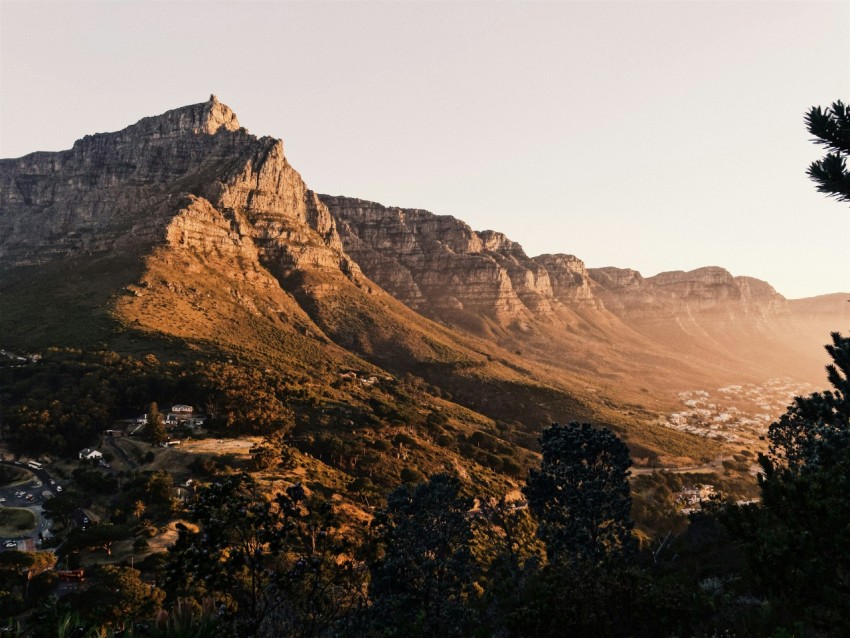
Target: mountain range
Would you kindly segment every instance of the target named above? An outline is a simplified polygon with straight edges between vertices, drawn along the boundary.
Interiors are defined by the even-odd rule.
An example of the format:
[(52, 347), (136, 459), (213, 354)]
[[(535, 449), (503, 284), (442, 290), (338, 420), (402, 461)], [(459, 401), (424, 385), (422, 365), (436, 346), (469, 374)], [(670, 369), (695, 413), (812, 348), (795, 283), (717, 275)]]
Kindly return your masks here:
[[(221, 359), (280, 372), (318, 393), (320, 411), (333, 404), (365, 405), (396, 400), (385, 387), (339, 384), (353, 370), (363, 378), (396, 379), (418, 387), (418, 415), (443, 413), (457, 435), (477, 431), (532, 451), (536, 434), (549, 421), (590, 420), (616, 428), (630, 444), (633, 455), (713, 457), (719, 444), (658, 426), (653, 416), (672, 410), (678, 391), (784, 376), (821, 385), (828, 333), (848, 326), (850, 293), (789, 301), (765, 282), (714, 267), (644, 277), (634, 269), (589, 268), (570, 254), (527, 256), (521, 246), (497, 231), (475, 231), (456, 218), (311, 191), (287, 160), (281, 140), (249, 134), (231, 109), (212, 96), (207, 101), (144, 119), (122, 131), (85, 136), (68, 150), (0, 160), (0, 348), (33, 352), (50, 346), (103, 349), (182, 360)], [(410, 434), (418, 443), (409, 463), (425, 469), (481, 463), (480, 459), (460, 459), (424, 422)]]

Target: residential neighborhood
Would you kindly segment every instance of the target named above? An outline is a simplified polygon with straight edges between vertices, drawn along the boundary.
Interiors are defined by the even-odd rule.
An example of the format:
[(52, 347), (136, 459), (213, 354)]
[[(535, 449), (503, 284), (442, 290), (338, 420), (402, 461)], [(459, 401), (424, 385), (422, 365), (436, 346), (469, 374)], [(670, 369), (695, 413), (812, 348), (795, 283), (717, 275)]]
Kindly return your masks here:
[(760, 385), (752, 384), (727, 385), (712, 392), (700, 389), (684, 391), (677, 394), (683, 408), (659, 419), (660, 425), (707, 438), (751, 446), (760, 447), (760, 437), (764, 436), (770, 424), (782, 414), (793, 401), (795, 396), (803, 396), (811, 391), (811, 386), (795, 382), (786, 378), (773, 378)]

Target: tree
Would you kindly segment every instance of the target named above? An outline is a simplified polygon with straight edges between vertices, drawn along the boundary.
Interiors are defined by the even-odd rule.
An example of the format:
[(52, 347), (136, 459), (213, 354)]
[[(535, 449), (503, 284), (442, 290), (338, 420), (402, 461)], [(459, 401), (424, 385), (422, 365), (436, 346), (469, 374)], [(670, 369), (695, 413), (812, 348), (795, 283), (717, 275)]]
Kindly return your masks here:
[(235, 635), (316, 636), (337, 623), (358, 600), (362, 588), (360, 577), (351, 560), (345, 557), (347, 551), (332, 533), (332, 513), (329, 505), (325, 508), (309, 497), (300, 485), (295, 485), (271, 499), (262, 493), (257, 483), (250, 475), (238, 473), (201, 488), (189, 508), (190, 519), (199, 526), (196, 530), (181, 525), (178, 541), (169, 549), (168, 577), (170, 593), (176, 597), (213, 597), (220, 606), (223, 621), (230, 625)]
[(74, 530), (69, 536), (65, 546), (68, 551), (77, 551), (88, 548), (95, 549), (101, 549), (111, 556), (112, 546), (116, 541), (126, 540), (131, 537), (130, 530), (124, 526), (109, 524), (96, 524), (85, 530), (79, 528)]
[(538, 533), (546, 546), (549, 561), (588, 561), (596, 563), (629, 555), (635, 550), (635, 540), (632, 534), (633, 523), (630, 518), (631, 499), (628, 481), (628, 470), (631, 464), (628, 449), (617, 436), (608, 430), (596, 429), (586, 423), (580, 424), (573, 422), (566, 426), (555, 423), (543, 431), (541, 440), (543, 456), (539, 470), (530, 469), (527, 484), (523, 489), (529, 508), (539, 523)]
[(844, 104), (840, 101), (836, 101), (828, 108), (812, 107), (805, 116), (808, 131), (816, 137), (812, 140), (830, 151), (823, 159), (813, 162), (808, 169), (808, 175), (817, 185), (817, 190), (842, 201), (850, 201), (850, 177), (845, 162), (850, 152), (850, 106)]
[(267, 438), (262, 444), (252, 447), (250, 451), (253, 469), (260, 471), (268, 469), (278, 464), (281, 458), (279, 447), (272, 441)]
[(147, 421), (145, 429), (145, 436), (152, 444), (157, 445), (167, 441), (168, 436), (161, 413), (158, 410), (156, 402), (150, 404), (147, 416)]
[(460, 480), (445, 474), (436, 474), (426, 483), (400, 486), (387, 497), (387, 507), (376, 515), (374, 525), (384, 554), (371, 565), (370, 597), (373, 603), (371, 616), (373, 628), (381, 635), (434, 636), (470, 635), (472, 631), (472, 617), (466, 603), (471, 594), (478, 571), (470, 549), (472, 534), (469, 512), (472, 507), (471, 499), (460, 497)]
[(797, 397), (784, 415), (768, 429), (771, 457), (762, 462), (798, 473), (815, 470), (832, 464), (841, 458), (850, 446), (850, 337), (842, 337), (840, 333), (835, 332), (831, 334), (832, 344), (825, 346), (833, 362), (826, 367), (828, 380), (834, 389), (813, 393), (806, 397)]
[[(817, 635), (850, 635), (850, 610), (846, 604), (850, 594), (850, 546), (847, 541), (850, 510), (847, 494), (850, 489), (850, 338), (834, 332), (826, 349), (833, 361), (826, 369), (831, 389), (796, 398), (785, 414), (768, 429), (769, 454), (758, 456), (763, 471), (759, 478), (762, 499), (759, 506), (731, 507), (722, 513), (722, 519), (743, 547), (748, 560), (752, 584), (757, 593), (768, 598), (772, 625), (787, 628), (794, 625), (797, 633)], [(822, 159), (809, 165), (808, 176), (816, 182), (818, 190), (842, 201), (850, 201), (850, 180), (845, 161), (850, 151), (850, 108), (837, 100), (830, 108), (813, 107), (805, 116), (807, 128), (815, 137), (813, 141), (831, 151)]]
[(144, 490), (148, 505), (156, 508), (166, 513), (170, 513), (174, 505), (173, 491), (174, 487), (172, 478), (167, 472), (161, 471), (157, 471), (150, 475), (145, 485)]
[(850, 596), (850, 546), (847, 541), (850, 506), (847, 495), (850, 490), (850, 338), (833, 332), (831, 345), (825, 346), (833, 361), (826, 369), (832, 389), (797, 398), (784, 415), (768, 429), (770, 454), (759, 456), (763, 471), (760, 477), (761, 506), (732, 508), (725, 513), (724, 521), (744, 547), (756, 592), (770, 600), (775, 624), (785, 627), (801, 622), (816, 633), (827, 631), (827, 635), (848, 635), (850, 631), (850, 611), (845, 603)]
[(128, 621), (132, 622), (150, 616), (159, 609), (165, 598), (164, 592), (157, 587), (149, 585), (142, 581), (140, 572), (135, 569), (111, 565), (100, 567), (96, 576), (96, 582), (82, 596), (82, 608), (86, 611), (88, 616), (102, 623), (123, 627)]
[(23, 579), (24, 599), (28, 598), (30, 580), (47, 570), (53, 568), (57, 561), (56, 555), (50, 552), (33, 552), (5, 551), (0, 554), (0, 571), (15, 573), (20, 575)]
[(48, 518), (59, 520), (65, 528), (68, 526), (73, 513), (85, 504), (82, 498), (77, 493), (70, 491), (66, 491), (45, 500), (43, 507), (43, 513)]

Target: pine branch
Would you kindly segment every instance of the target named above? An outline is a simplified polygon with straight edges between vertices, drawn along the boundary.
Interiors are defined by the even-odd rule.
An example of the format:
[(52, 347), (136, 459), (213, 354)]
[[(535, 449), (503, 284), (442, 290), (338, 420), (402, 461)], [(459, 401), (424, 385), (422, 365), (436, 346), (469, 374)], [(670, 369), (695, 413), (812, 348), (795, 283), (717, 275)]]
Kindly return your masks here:
[(840, 101), (835, 101), (832, 106), (824, 109), (820, 107), (812, 107), (806, 115), (805, 120), (808, 131), (815, 136), (813, 142), (825, 147), (829, 150), (841, 154), (850, 154), (850, 106), (845, 105)]
[(813, 162), (806, 173), (817, 185), (817, 190), (841, 201), (850, 201), (850, 174), (847, 170), (845, 158), (835, 153), (830, 153), (820, 160)]

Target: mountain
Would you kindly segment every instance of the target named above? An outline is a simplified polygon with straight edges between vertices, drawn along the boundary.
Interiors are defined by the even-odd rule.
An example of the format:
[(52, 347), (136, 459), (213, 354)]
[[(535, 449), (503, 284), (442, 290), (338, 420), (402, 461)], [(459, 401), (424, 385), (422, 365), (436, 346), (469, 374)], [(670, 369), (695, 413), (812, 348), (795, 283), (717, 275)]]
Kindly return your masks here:
[[(652, 414), (665, 406), (650, 398), (637, 404), (611, 398), (587, 378), (543, 361), (536, 362), (491, 340), (432, 321), (403, 304), (368, 277), (345, 247), (330, 211), (286, 160), (281, 140), (254, 136), (241, 127), (233, 111), (213, 96), (207, 101), (144, 119), (122, 131), (85, 136), (69, 150), (0, 160), (0, 347), (17, 352), (57, 347), (105, 350), (175, 362), (223, 362), (283, 377), (297, 403), (296, 439), (313, 452), (342, 444), (347, 454), (326, 453), (350, 474), (367, 473), (391, 485), (406, 466), (432, 472), (449, 466), (481, 483), (505, 485), (504, 466), (517, 473), (530, 460), (539, 430), (552, 420), (590, 420), (617, 428), (640, 456), (675, 454), (707, 459), (717, 453), (717, 445), (652, 424)], [(364, 383), (350, 382), (353, 370)]]
[(67, 151), (0, 160), (0, 347), (17, 353), (56, 347), (107, 350), (172, 362), (228, 363), (249, 372), (281, 377), (296, 413), (295, 441), (348, 476), (366, 475), (391, 485), (406, 467), (429, 471), (451, 468), (477, 482), (507, 489), (533, 456), (538, 431), (551, 421), (588, 420), (617, 429), (639, 460), (668, 456), (710, 459), (721, 453), (722, 444), (660, 426), (655, 416), (674, 409), (677, 390), (795, 371), (779, 364), (819, 357), (787, 345), (770, 350), (817, 321), (827, 324), (834, 305), (787, 302), (766, 284), (714, 269), (644, 278), (632, 271), (590, 269), (570, 254), (528, 257), (520, 246), (496, 231), (475, 232), (454, 218), (313, 193), (287, 160), (281, 140), (249, 134), (231, 109), (212, 96), (208, 101), (147, 118), (121, 131), (86, 136)]
[(476, 232), (460, 220), (417, 209), (403, 209), (346, 197), (321, 195), (337, 223), (344, 248), (371, 278), (412, 308), (429, 317), (493, 341), (531, 357), (582, 374), (614, 378), (621, 390), (639, 385), (660, 393), (731, 381), (759, 381), (779, 375), (821, 384), (826, 360), (822, 347), (830, 332), (850, 323), (847, 307), (786, 300), (767, 283), (751, 277), (735, 277), (720, 267), (707, 267), (688, 272), (666, 272), (646, 278), (634, 270), (615, 268), (587, 269), (578, 257), (564, 254), (528, 257), (520, 245), (495, 231)]

